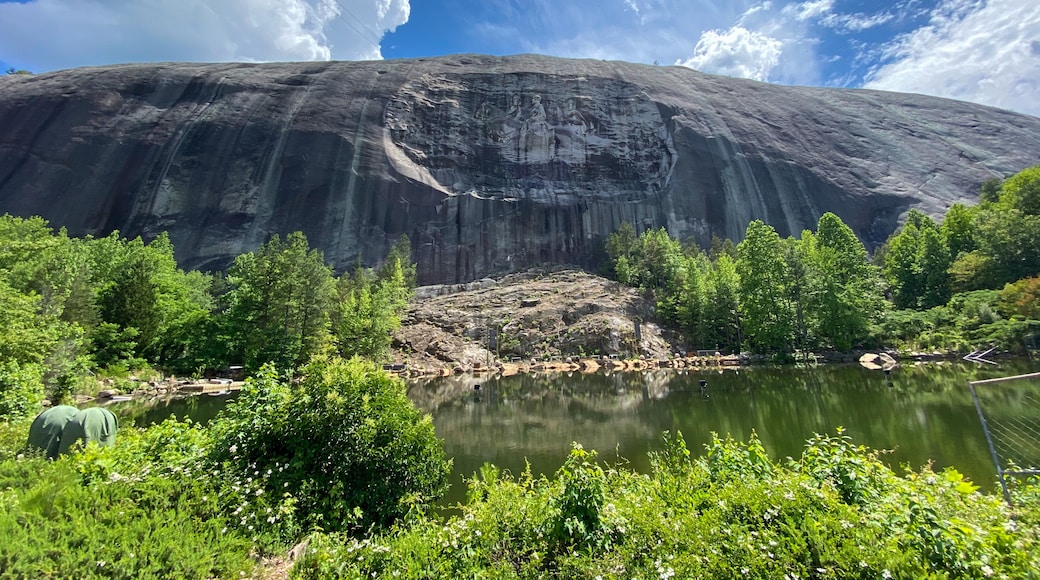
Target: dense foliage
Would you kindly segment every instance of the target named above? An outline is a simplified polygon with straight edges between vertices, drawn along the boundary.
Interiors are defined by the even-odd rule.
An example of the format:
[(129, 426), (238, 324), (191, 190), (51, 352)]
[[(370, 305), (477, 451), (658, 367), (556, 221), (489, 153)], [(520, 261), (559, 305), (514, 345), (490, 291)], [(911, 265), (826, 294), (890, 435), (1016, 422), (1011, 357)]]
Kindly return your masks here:
[(394, 244), (385, 263), (376, 271), (362, 268), (337, 280), (320, 252), (311, 249), (301, 232), (282, 239), (276, 236), (253, 252), (238, 257), (226, 276), (181, 270), (176, 265), (172, 243), (164, 233), (148, 243), (121, 238), (118, 232), (102, 238), (71, 239), (63, 229), (55, 233), (41, 218), (22, 219), (7, 215), (0, 217), (0, 417), (25, 415), (35, 409), (44, 396), (60, 401), (76, 390), (89, 390), (91, 373), (117, 377), (152, 366), (176, 374), (200, 374), (242, 363), (250, 373), (269, 362), (288, 375), (318, 353), (336, 351), (346, 356), (359, 354), (378, 359), (387, 355), (391, 337), (416, 281), (407, 237)]
[(659, 315), (679, 325), (692, 348), (731, 350), (744, 348), (766, 353), (784, 353), (803, 348), (833, 348), (845, 350), (868, 340), (883, 311), (880, 274), (867, 258), (867, 252), (846, 224), (829, 212), (820, 218), (817, 233), (805, 231), (800, 239), (782, 239), (772, 227), (758, 220), (749, 224), (745, 239), (730, 252), (725, 243), (714, 244), (715, 248), (709, 255), (694, 247), (684, 247), (663, 229), (648, 231), (637, 237), (627, 223), (608, 239), (607, 250), (613, 261), (615, 274), (621, 282), (640, 287), (656, 294)]
[(446, 459), (442, 444), (434, 434), (432, 422), (410, 403), (401, 381), (375, 369), (372, 364), (357, 358), (350, 360), (317, 358), (304, 368), (302, 380), (296, 385), (279, 382), (271, 366), (264, 369), (223, 413), (212, 427), (215, 439), (211, 455), (225, 473), (237, 474), (243, 478), (258, 474), (264, 494), (293, 497), (296, 520), (305, 528), (355, 531), (389, 524), (413, 510), (421, 510), (445, 492), (451, 463)]
[(449, 521), (422, 519), (385, 534), (363, 539), (317, 534), (293, 574), (305, 578), (735, 578), (869, 578), (1032, 577), (1040, 564), (1037, 483), (1023, 484), (1015, 491), (1019, 504), (1014, 512), (997, 497), (981, 494), (955, 470), (910, 472), (901, 478), (878, 460), (877, 453), (853, 444), (839, 429), (837, 435), (812, 437), (800, 458), (778, 464), (771, 462), (754, 436), (748, 443), (715, 439), (700, 458), (692, 459), (680, 435), (669, 441), (665, 451), (653, 456), (653, 472), (641, 475), (621, 468), (603, 469), (593, 453), (576, 447), (554, 479), (536, 478), (528, 472), (514, 478), (488, 465), (470, 483), (468, 503)]
[(612, 269), (619, 281), (654, 293), (661, 318), (678, 324), (691, 348), (750, 351), (783, 355), (805, 349), (897, 348), (970, 350), (992, 346), (1011, 351), (1034, 347), (1040, 326), (1040, 165), (1003, 180), (985, 182), (979, 205), (970, 208), (957, 203), (949, 209), (941, 225), (917, 210), (911, 210), (903, 227), (878, 250), (872, 262), (851, 229), (832, 213), (823, 214), (815, 231), (802, 232), (800, 238), (782, 239), (771, 226), (757, 220), (748, 225), (744, 240), (731, 252), (732, 244), (714, 241), (710, 253), (684, 246), (662, 229), (637, 233), (626, 223), (606, 241)]
[(312, 528), (360, 533), (385, 528), (407, 514), (424, 515), (443, 490), (450, 467), (428, 417), (419, 413), (405, 396), (403, 383), (364, 361), (317, 358), (307, 366), (299, 383), (279, 382), (271, 369), (250, 381), (240, 399), (207, 428), (174, 419), (145, 429), (123, 426), (117, 447), (87, 445), (86, 449), (54, 461), (23, 453), (29, 421), (0, 424), (0, 571), (10, 577), (235, 577), (253, 568), (256, 553), (284, 550)]

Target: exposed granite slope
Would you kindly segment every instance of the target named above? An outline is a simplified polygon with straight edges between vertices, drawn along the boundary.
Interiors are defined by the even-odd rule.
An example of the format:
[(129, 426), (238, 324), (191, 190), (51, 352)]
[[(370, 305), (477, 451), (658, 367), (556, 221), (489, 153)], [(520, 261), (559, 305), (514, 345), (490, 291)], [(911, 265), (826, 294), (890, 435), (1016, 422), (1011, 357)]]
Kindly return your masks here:
[(463, 282), (545, 263), (596, 264), (601, 240), (624, 219), (641, 228), (667, 226), (674, 235), (707, 243), (712, 233), (739, 239), (749, 219), (764, 219), (786, 235), (813, 226), (821, 213), (834, 210), (871, 246), (884, 240), (910, 206), (938, 216), (954, 201), (970, 201), (983, 180), (1016, 172), (1040, 160), (1040, 119), (962, 102), (876, 91), (789, 87), (707, 75), (684, 68), (532, 56), (499, 57), (460, 55), (441, 58), (391, 61), (269, 64), (150, 64), (78, 69), (31, 76), (9, 75), (0, 80), (0, 212), (41, 215), (77, 234), (120, 231), (130, 236), (168, 231), (184, 266), (222, 268), (238, 253), (254, 249), (272, 234), (301, 230), (340, 269), (358, 259), (374, 264), (402, 232), (412, 237), (422, 284)]

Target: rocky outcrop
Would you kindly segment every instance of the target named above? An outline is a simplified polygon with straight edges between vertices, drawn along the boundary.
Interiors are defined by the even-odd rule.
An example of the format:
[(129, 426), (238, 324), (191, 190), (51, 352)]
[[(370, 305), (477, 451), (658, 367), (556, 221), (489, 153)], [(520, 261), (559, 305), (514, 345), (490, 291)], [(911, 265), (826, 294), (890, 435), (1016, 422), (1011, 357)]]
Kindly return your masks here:
[(11, 75), (0, 79), (0, 212), (43, 216), (74, 234), (102, 234), (117, 229), (130, 236), (169, 232), (183, 266), (216, 269), (275, 234), (302, 230), (337, 268), (378, 261), (400, 233), (411, 236), (422, 283), (460, 283), (545, 263), (598, 264), (602, 239), (624, 220), (643, 228), (665, 226), (675, 235), (707, 244), (712, 234), (739, 240), (749, 220), (764, 219), (786, 236), (812, 226), (823, 212), (835, 211), (871, 246), (884, 240), (910, 206), (938, 216), (954, 201), (970, 201), (982, 180), (1015, 172), (1040, 160), (1040, 119), (962, 102), (875, 91), (788, 87), (706, 75), (684, 68), (533, 56), (497, 57), (464, 55), (419, 60), (276, 64), (156, 64), (77, 69), (33, 76)]

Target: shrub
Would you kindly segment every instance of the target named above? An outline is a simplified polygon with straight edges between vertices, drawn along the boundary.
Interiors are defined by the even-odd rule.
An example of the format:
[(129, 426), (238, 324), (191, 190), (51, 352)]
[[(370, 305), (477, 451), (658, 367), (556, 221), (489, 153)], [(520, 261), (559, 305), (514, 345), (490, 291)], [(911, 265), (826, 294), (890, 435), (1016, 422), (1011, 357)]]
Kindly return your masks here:
[(38, 366), (31, 364), (24, 364), (20, 365), (14, 361), (0, 362), (0, 420), (24, 417), (38, 409), (43, 393), (43, 387)]
[(193, 470), (206, 439), (205, 431), (184, 422), (169, 421), (146, 430), (124, 427), (117, 447), (86, 446), (82, 451), (53, 462), (38, 456), (18, 457), (13, 451), (23, 445), (28, 423), (6, 428), (0, 434), (0, 496), (0, 575), (14, 578), (95, 577), (133, 578), (146, 577), (234, 577), (251, 571), (253, 543), (248, 536), (229, 532), (229, 522), (210, 504), (216, 500), (214, 480)]
[(325, 530), (358, 532), (371, 526), (386, 527), (411, 511), (424, 512), (446, 489), (451, 464), (445, 457), (442, 441), (436, 438), (431, 419), (416, 409), (407, 397), (403, 384), (364, 360), (316, 357), (305, 369), (302, 381), (297, 384), (280, 383), (272, 366), (265, 366), (256, 379), (249, 381), (238, 398), (225, 409), (212, 426), (215, 439), (212, 458), (226, 470), (251, 483), (260, 482), (258, 492), (293, 501), (299, 521), (304, 528), (318, 526)]
[[(296, 577), (451, 578), (863, 578), (1034, 577), (1039, 563), (1036, 482), (1023, 482), (1015, 488), (1018, 521), (997, 496), (981, 493), (952, 469), (936, 474), (928, 468), (901, 478), (875, 459), (877, 452), (858, 446), (840, 433), (813, 437), (800, 462), (777, 466), (759, 458), (759, 443), (714, 439), (707, 449), (714, 459), (690, 460), (680, 435), (652, 458), (653, 472), (643, 475), (624, 470), (600, 470), (583, 450), (576, 449), (553, 481), (531, 478), (529, 470), (516, 479), (487, 466), (472, 480), (468, 503), (446, 523), (424, 520), (363, 539), (316, 533), (308, 550), (292, 572)], [(560, 522), (567, 522), (578, 533), (565, 544), (553, 533)]]

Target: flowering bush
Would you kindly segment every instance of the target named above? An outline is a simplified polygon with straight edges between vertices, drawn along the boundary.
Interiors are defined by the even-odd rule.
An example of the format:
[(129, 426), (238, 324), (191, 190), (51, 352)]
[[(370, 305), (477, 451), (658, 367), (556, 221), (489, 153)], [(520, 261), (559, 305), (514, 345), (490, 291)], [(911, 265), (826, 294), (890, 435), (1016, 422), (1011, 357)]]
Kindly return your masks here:
[(241, 500), (243, 517), (257, 525), (293, 516), (292, 525), (305, 529), (316, 526), (332, 531), (361, 531), (373, 526), (386, 527), (411, 511), (423, 512), (446, 488), (451, 463), (446, 459), (442, 442), (436, 438), (430, 417), (422, 414), (406, 397), (403, 383), (361, 359), (315, 358), (304, 370), (303, 378), (297, 385), (279, 381), (272, 367), (266, 367), (243, 390), (239, 397), (220, 415), (213, 426), (214, 444), (211, 459), (237, 482), (234, 495), (253, 494)]
[[(333, 535), (317, 534), (293, 573), (298, 577), (435, 578), (684, 578), (998, 578), (1034, 577), (1040, 566), (1040, 530), (1037, 525), (1037, 482), (1023, 482), (1014, 490), (1019, 503), (1013, 512), (997, 496), (981, 493), (953, 469), (934, 474), (929, 468), (901, 477), (879, 462), (876, 452), (857, 446), (841, 434), (811, 438), (801, 461), (770, 465), (754, 437), (748, 444), (713, 438), (704, 459), (691, 458), (680, 435), (670, 439), (666, 450), (651, 457), (652, 473), (640, 474), (622, 469), (603, 469), (589, 462), (593, 456), (577, 448), (553, 481), (524, 473), (515, 479), (487, 466), (471, 481), (469, 499), (461, 514), (444, 522), (423, 520), (392, 532), (360, 540)], [(569, 541), (560, 542), (560, 531), (572, 533)]]

